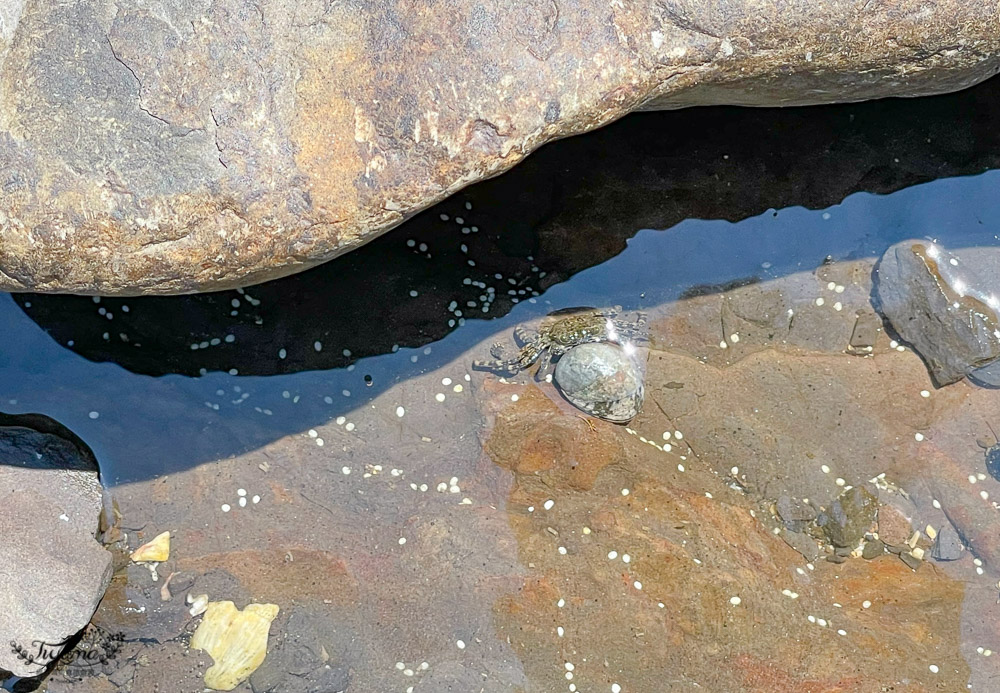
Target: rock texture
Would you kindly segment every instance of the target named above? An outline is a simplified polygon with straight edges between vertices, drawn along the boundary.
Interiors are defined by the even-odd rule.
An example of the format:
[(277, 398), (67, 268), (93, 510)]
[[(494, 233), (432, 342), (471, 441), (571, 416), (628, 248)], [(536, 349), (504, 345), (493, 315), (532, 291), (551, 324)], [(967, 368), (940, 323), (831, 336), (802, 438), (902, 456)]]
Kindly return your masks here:
[(35, 0), (15, 0), (0, 10), (0, 289), (113, 294), (167, 294), (226, 288), (293, 273), (346, 252), (473, 181), (503, 172), (546, 141), (595, 128), (638, 108), (676, 108), (700, 104), (791, 105), (959, 90), (997, 71), (996, 1), (973, 4), (953, 0), (884, 2), (706, 3), (681, 0), (629, 3), (504, 0), (490, 5), (302, 2), (221, 0), (123, 7), (106, 0), (58, 7)]
[(960, 256), (948, 252), (939, 245), (919, 240), (909, 240), (894, 245), (886, 251), (878, 265), (878, 297), (881, 310), (897, 332), (923, 357), (937, 384), (948, 385), (968, 375), (974, 379), (995, 386), (1000, 384), (1000, 368), (995, 364), (1000, 357), (1000, 301), (997, 297), (997, 269), (1000, 265), (1000, 249), (985, 247), (964, 249)]
[(63, 650), (68, 640), (89, 622), (111, 578), (112, 556), (94, 539), (103, 500), (97, 470), (89, 451), (51, 420), (39, 416), (1, 417), (0, 425), (0, 549), (0, 668), (27, 677), (39, 675)]

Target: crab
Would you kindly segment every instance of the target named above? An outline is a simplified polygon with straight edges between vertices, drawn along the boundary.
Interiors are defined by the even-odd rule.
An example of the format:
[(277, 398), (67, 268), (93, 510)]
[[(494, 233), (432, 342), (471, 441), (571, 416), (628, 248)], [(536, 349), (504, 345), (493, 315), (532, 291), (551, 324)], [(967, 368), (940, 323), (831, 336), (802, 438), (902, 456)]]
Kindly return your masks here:
[(551, 364), (572, 348), (586, 343), (607, 342), (621, 344), (646, 339), (646, 314), (637, 313), (634, 320), (622, 320), (620, 307), (604, 310), (583, 307), (564, 309), (551, 313), (542, 320), (537, 330), (528, 329), (522, 325), (514, 329), (514, 336), (520, 346), (516, 354), (509, 356), (507, 348), (501, 343), (495, 343), (490, 350), (494, 360), (473, 362), (474, 368), (513, 375), (539, 362), (538, 377), (545, 373)]

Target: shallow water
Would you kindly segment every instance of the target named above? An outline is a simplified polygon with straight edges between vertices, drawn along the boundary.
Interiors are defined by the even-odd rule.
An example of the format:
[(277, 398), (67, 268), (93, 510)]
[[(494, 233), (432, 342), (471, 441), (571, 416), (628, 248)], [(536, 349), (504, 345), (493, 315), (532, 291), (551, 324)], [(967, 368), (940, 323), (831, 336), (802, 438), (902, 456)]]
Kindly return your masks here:
[[(687, 220), (666, 231), (639, 230), (622, 253), (549, 289), (543, 297), (518, 303), (504, 318), (473, 321), (429, 345), (363, 359), (346, 368), (301, 372), (272, 377), (231, 375), (217, 371), (198, 377), (136, 375), (111, 363), (93, 363), (54, 342), (7, 296), (0, 298), (0, 319), (18, 339), (8, 342), (0, 356), (0, 376), (5, 384), (6, 413), (45, 412), (82, 436), (101, 460), (105, 483), (114, 484), (166, 474), (229, 455), (238, 454), (362, 408), (396, 384), (453, 364), (468, 371), (466, 354), (485, 341), (510, 334), (513, 327), (564, 307), (620, 305), (629, 310), (665, 308), (693, 287), (722, 285), (747, 278), (763, 281), (815, 269), (827, 256), (837, 261), (878, 257), (889, 245), (909, 237), (928, 237), (954, 249), (998, 243), (996, 232), (984, 232), (984, 220), (1000, 219), (1000, 172), (992, 171), (976, 176), (938, 180), (885, 196), (857, 193), (825, 211), (794, 208), (772, 211), (735, 223), (713, 220)], [(91, 331), (107, 331), (109, 322), (96, 312), (105, 305), (83, 297), (73, 309)], [(199, 365), (199, 354), (185, 349), (195, 339), (183, 334), (183, 326), (171, 322), (168, 329), (181, 335), (180, 357)], [(323, 337), (319, 330), (283, 347), (288, 351), (315, 353), (315, 342)], [(160, 302), (165, 299), (117, 299), (130, 307), (129, 318), (144, 310), (144, 302)], [(67, 301), (67, 297), (18, 297), (29, 313), (41, 301)], [(311, 324), (311, 319), (283, 306), (288, 322)], [(278, 371), (283, 360), (276, 351), (260, 369)], [(327, 341), (322, 349), (340, 353), (340, 343)], [(451, 205), (462, 211), (461, 197)], [(405, 232), (395, 242), (405, 245)]]
[[(322, 305), (353, 300), (350, 293), (309, 293), (296, 278), (208, 298), (102, 299), (32, 296), (0, 297), (0, 320), (9, 336), (0, 355), (3, 412), (42, 412), (69, 427), (92, 447), (132, 548), (165, 529), (173, 533), (172, 558), (158, 573), (189, 573), (195, 585), (165, 602), (147, 570), (131, 566), (109, 592), (94, 622), (126, 637), (123, 651), (102, 677), (56, 671), (45, 685), (51, 690), (199, 691), (208, 657), (186, 649), (193, 621), (182, 603), (187, 590), (237, 602), (266, 601), (281, 606), (256, 690), (408, 691), (858, 691), (991, 690), (1000, 643), (993, 613), (998, 594), (996, 481), (986, 475), (983, 439), (999, 421), (999, 394), (963, 382), (935, 389), (920, 358), (880, 331), (869, 356), (846, 354), (858, 311), (870, 306), (872, 264), (890, 245), (906, 238), (930, 238), (959, 253), (1000, 243), (1000, 169), (913, 185), (886, 195), (858, 192), (825, 209), (781, 208), (737, 221), (686, 219), (666, 230), (634, 229), (624, 249), (559, 282), (540, 277), (543, 260), (560, 267), (556, 254), (483, 242), (477, 264), (437, 273), (454, 259), (429, 258), (420, 281), (390, 268), (392, 294), (358, 299), (371, 312), (365, 326), (340, 307), (327, 320)], [(524, 374), (505, 380), (470, 367), (516, 327), (564, 307), (616, 305), (648, 313), (651, 327), (645, 407), (627, 428), (581, 417), (549, 384)], [(799, 554), (773, 510), (780, 498), (808, 499), (827, 507), (845, 487), (866, 485), (879, 497), (879, 534), (898, 546), (912, 537), (931, 554), (931, 535), (953, 526), (967, 548), (956, 561), (925, 560), (914, 570), (893, 554), (834, 562)], [(377, 242), (409, 258), (428, 237), (429, 249), (477, 241), (461, 229), (501, 214), (461, 194)], [(479, 279), (504, 297), (508, 283), (484, 270), (497, 255), (522, 294), (492, 302), (494, 319), (482, 319)], [(476, 301), (463, 325), (447, 307), (453, 297)], [(351, 255), (320, 269), (334, 276)], [(367, 350), (354, 331), (376, 334)], [(504, 232), (483, 222), (482, 238)]]

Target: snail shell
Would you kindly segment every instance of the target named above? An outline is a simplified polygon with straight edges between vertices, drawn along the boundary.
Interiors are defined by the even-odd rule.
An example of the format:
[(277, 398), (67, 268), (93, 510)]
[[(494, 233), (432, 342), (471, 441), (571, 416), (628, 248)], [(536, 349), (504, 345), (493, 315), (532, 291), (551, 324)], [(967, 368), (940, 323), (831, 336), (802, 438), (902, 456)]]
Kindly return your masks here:
[(643, 375), (634, 353), (629, 353), (620, 345), (609, 342), (584, 343), (567, 351), (556, 364), (554, 380), (564, 397), (575, 406), (588, 414), (617, 423), (627, 423), (637, 414), (641, 407), (644, 395)]

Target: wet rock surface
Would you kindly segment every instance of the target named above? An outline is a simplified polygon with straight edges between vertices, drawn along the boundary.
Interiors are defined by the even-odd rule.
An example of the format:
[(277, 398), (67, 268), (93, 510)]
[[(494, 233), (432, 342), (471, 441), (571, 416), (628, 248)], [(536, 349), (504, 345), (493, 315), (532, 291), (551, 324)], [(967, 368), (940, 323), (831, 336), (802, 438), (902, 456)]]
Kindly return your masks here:
[[(573, 3), (507, 1), (485, 8), (475, 3), (416, 10), (385, 3), (295, 7), (275, 0), (250, 8), (235, 1), (122, 9), (109, 2), (55, 7), (19, 1), (0, 35), (0, 92), (5, 108), (0, 135), (0, 159), (6, 163), (0, 210), (6, 221), (0, 260), (0, 289), (114, 294), (175, 293), (228, 288), (289, 274), (348, 251), (471, 182), (505, 171), (547, 141), (599, 127), (635, 109), (676, 108), (698, 104), (790, 105), (951, 91), (974, 83), (997, 71), (993, 4), (911, 0), (892, 6), (835, 4), (790, 10), (776, 4), (735, 3), (722, 11), (711, 4), (608, 6), (595, 0)], [(43, 29), (51, 39), (44, 50), (34, 39)]]
[(958, 534), (952, 526), (949, 524), (943, 527), (937, 534), (932, 550), (931, 555), (935, 560), (944, 561), (949, 561), (958, 560), (961, 556), (965, 548)]
[(844, 492), (834, 500), (829, 509), (820, 513), (816, 522), (834, 547), (852, 549), (856, 547), (875, 522), (877, 515), (877, 503), (875, 497), (863, 487), (856, 487)]
[(1000, 383), (988, 366), (1000, 357), (1000, 302), (996, 274), (1000, 264), (1000, 250), (993, 248), (977, 248), (959, 258), (938, 245), (927, 241), (909, 240), (893, 246), (882, 256), (878, 266), (878, 297), (881, 309), (899, 335), (916, 349), (926, 362), (937, 383), (946, 385), (968, 376), (996, 384)]
[[(873, 189), (988, 157), (988, 128), (971, 144), (945, 116), (991, 86), (946, 98), (932, 127), (905, 128), (886, 103), (828, 109), (837, 147), (867, 150), (871, 165), (838, 166), (827, 145), (790, 154), (777, 133), (755, 177), (750, 163), (724, 171), (732, 142), (748, 139), (747, 123), (798, 117), (791, 111), (734, 121), (702, 111), (700, 127), (740, 130), (731, 141), (702, 143), (705, 165), (664, 167), (643, 158), (644, 174), (582, 191), (530, 159), (518, 169), (546, 181), (536, 189), (501, 178), (476, 187), (481, 197), (453, 200), (394, 241), (410, 262), (374, 296), (342, 312), (339, 300), (360, 276), (394, 276), (390, 261), (381, 275), (359, 259), (390, 235), (357, 252), (358, 272), (339, 260), (345, 284), (292, 278), (252, 291), (177, 299), (73, 299), (34, 295), (0, 299), (10, 335), (0, 366), (9, 408), (57, 412), (98, 450), (119, 509), (122, 556), (170, 531), (170, 558), (156, 567), (121, 563), (88, 632), (119, 649), (96, 667), (58, 666), (41, 684), (49, 693), (202, 692), (213, 659), (189, 646), (204, 616), (191, 614), (200, 601), (278, 604), (263, 663), (238, 691), (521, 691), (592, 690), (765, 692), (991, 690), (998, 669), (996, 483), (989, 466), (998, 393), (963, 380), (937, 390), (919, 356), (886, 332), (872, 308), (872, 265), (888, 245), (913, 234), (913, 219), (931, 228), (972, 230), (946, 245), (963, 258), (983, 241), (979, 221), (1000, 217), (994, 174), (947, 180), (885, 197), (854, 195), (828, 210), (779, 209), (736, 225), (692, 220), (666, 232), (571, 234), (611, 220), (611, 230), (698, 209), (701, 195), (732, 204), (733, 214), (772, 199), (761, 179), (783, 182), (797, 203), (827, 199), (835, 181)], [(470, 368), (520, 324), (535, 329), (555, 309), (619, 304), (649, 312), (651, 329), (644, 405), (627, 427), (588, 417), (530, 370), (507, 378)], [(855, 548), (833, 546), (814, 521), (846, 492), (863, 487), (875, 497), (879, 516)], [(498, 321), (456, 321), (493, 285)], [(524, 218), (506, 225), (502, 212), (565, 184), (551, 210), (525, 203)], [(57, 346), (72, 341), (81, 352), (166, 377), (149, 379)], [(878, 116), (901, 128), (883, 142), (864, 122)], [(622, 250), (626, 252), (566, 284), (547, 284)], [(653, 126), (630, 131), (635, 153), (656, 139)], [(79, 644), (64, 661), (114, 649)], [(246, 326), (236, 342), (223, 341), (231, 318)], [(673, 195), (659, 195), (647, 179), (677, 183)], [(143, 329), (140, 348), (114, 336)], [(579, 138), (565, 142), (581, 158), (591, 145)], [(824, 171), (809, 184), (802, 161)], [(453, 242), (470, 245), (436, 264)], [(423, 271), (410, 296), (406, 272)], [(916, 150), (929, 137), (942, 148)], [(808, 142), (822, 128), (798, 130)], [(50, 340), (25, 313), (53, 332)]]
[(0, 651), (0, 668), (28, 678), (42, 673), (66, 648), (72, 638), (88, 624), (111, 578), (111, 555), (95, 540), (102, 504), (102, 489), (94, 456), (77, 437), (46, 416), (0, 416), (0, 486), (3, 496), (0, 508), (0, 624), (3, 641)]
[[(628, 427), (580, 415), (549, 382), (471, 371), (471, 361), (488, 353), (489, 337), (455, 363), (396, 384), (353, 415), (245, 454), (164, 478), (115, 489), (131, 547), (171, 529), (171, 555), (157, 582), (135, 565), (105, 599), (96, 622), (126, 639), (107, 679), (117, 690), (143, 692), (168, 683), (180, 693), (201, 691), (210, 661), (187, 647), (200, 618), (187, 615), (186, 594), (207, 593), (213, 601), (272, 602), (282, 608), (271, 628), (266, 659), (239, 691), (428, 690), (551, 691), (573, 683), (581, 690), (712, 690), (791, 693), (806, 690), (953, 690), (996, 674), (991, 649), (1000, 635), (986, 608), (996, 600), (995, 535), (987, 530), (993, 480), (984, 474), (981, 415), (997, 404), (997, 393), (960, 382), (929, 394), (930, 378), (920, 358), (877, 330), (869, 356), (850, 352), (857, 313), (870, 304), (872, 261), (854, 261), (667, 304), (652, 315), (646, 403)], [(57, 691), (101, 691), (103, 678), (56, 675)], [(164, 601), (161, 576), (177, 572), (177, 588)], [(726, 348), (709, 340), (726, 320)], [(820, 542), (809, 534), (826, 517)]]
[(263, 665), (251, 675), (250, 682), (254, 693), (266, 693), (273, 691), (296, 693), (306, 693), (310, 691), (345, 691), (349, 689), (350, 675), (348, 667), (344, 664), (346, 656), (350, 651), (350, 632), (328, 619), (301, 608), (292, 613), (285, 622), (278, 622), (276, 630), (280, 633)]

